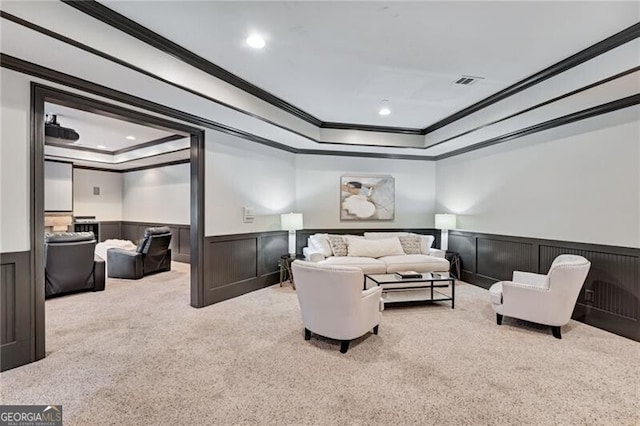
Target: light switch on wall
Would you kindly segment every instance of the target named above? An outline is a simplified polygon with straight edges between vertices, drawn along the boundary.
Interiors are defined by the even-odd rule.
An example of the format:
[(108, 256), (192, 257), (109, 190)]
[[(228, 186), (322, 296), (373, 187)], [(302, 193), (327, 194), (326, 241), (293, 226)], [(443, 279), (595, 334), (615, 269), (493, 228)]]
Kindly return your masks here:
[(100, 187), (93, 187), (93, 195), (100, 195)]
[(255, 210), (254, 208), (244, 207), (243, 210), (243, 222), (246, 223), (254, 223), (255, 217)]

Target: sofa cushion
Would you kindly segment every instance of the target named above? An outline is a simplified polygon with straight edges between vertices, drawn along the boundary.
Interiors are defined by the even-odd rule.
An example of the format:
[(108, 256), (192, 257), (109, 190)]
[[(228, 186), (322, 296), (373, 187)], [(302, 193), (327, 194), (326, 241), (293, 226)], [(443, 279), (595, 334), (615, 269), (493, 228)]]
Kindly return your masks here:
[(347, 248), (347, 243), (345, 238), (341, 235), (328, 235), (328, 238), (332, 252), (333, 256), (347, 256), (348, 253)]
[(416, 235), (416, 236), (399, 237), (400, 242), (403, 250), (405, 254), (422, 254), (422, 250), (421, 248), (422, 242), (422, 238)]
[(373, 240), (364, 239), (347, 236), (346, 239), (348, 247), (348, 256), (378, 258), (383, 256), (398, 255), (405, 254), (398, 238), (397, 237), (385, 239)]
[(314, 234), (309, 237), (308, 242), (309, 246), (313, 249), (321, 254), (326, 257), (332, 256), (333, 254), (329, 241), (328, 234), (324, 233), (324, 234), (318, 233), (320, 234)]
[(407, 255), (399, 255), (382, 257), (378, 259), (386, 264), (387, 268), (386, 273), (392, 273), (402, 271), (411, 270), (419, 272), (448, 272), (450, 267), (449, 263), (446, 259), (420, 254), (411, 254)]
[(360, 268), (365, 274), (379, 274), (387, 272), (385, 263), (379, 260), (368, 257), (331, 256), (317, 263), (328, 265), (341, 266), (352, 266)]

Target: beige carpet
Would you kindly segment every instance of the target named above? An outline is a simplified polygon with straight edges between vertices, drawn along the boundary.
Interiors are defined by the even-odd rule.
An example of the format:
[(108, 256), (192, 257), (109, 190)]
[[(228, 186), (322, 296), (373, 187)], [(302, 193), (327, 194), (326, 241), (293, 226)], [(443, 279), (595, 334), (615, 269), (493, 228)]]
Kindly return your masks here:
[(189, 307), (188, 265), (174, 263), (174, 270), (138, 281), (109, 280), (106, 292), (81, 294), (47, 301), (47, 357), (41, 361), (0, 374), (2, 404), (63, 404), (64, 425), (183, 425), (271, 424), (278, 425), (394, 425), (428, 424), (483, 425), (487, 424), (630, 425), (640, 423), (640, 344), (574, 321), (563, 328), (563, 340), (554, 340), (548, 329), (508, 319), (498, 327), (485, 290), (458, 282), (455, 311), (446, 304), (386, 309), (378, 336), (369, 335), (354, 343), (347, 354), (340, 354), (337, 343), (314, 338), (305, 342), (295, 294), (291, 288), (274, 286), (200, 310)]

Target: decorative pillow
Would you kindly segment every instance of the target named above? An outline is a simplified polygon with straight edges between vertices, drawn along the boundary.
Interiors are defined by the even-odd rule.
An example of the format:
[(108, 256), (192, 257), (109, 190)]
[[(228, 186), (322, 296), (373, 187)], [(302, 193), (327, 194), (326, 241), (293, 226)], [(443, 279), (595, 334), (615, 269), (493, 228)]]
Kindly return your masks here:
[(400, 242), (403, 250), (405, 254), (422, 254), (422, 237), (415, 235), (413, 236), (399, 237)]
[(318, 250), (322, 254), (326, 257), (332, 256), (333, 254), (331, 246), (329, 242), (328, 234), (314, 234), (309, 237), (310, 245), (312, 245), (314, 249)]
[(346, 238), (348, 245), (348, 256), (367, 257), (377, 258), (379, 257), (395, 255), (405, 255), (398, 237), (383, 239), (371, 240), (347, 236)]
[(334, 256), (347, 256), (348, 253), (347, 248), (347, 243), (343, 235), (328, 235), (328, 239), (332, 252)]

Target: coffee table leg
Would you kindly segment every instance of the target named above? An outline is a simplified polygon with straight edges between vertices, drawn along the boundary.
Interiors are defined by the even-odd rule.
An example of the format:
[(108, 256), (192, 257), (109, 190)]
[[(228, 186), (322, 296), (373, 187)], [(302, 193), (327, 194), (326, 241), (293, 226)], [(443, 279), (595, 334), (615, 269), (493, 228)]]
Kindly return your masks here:
[(452, 301), (452, 309), (454, 309), (455, 297), (455, 280), (453, 279), (451, 279), (452, 291), (451, 289)]

